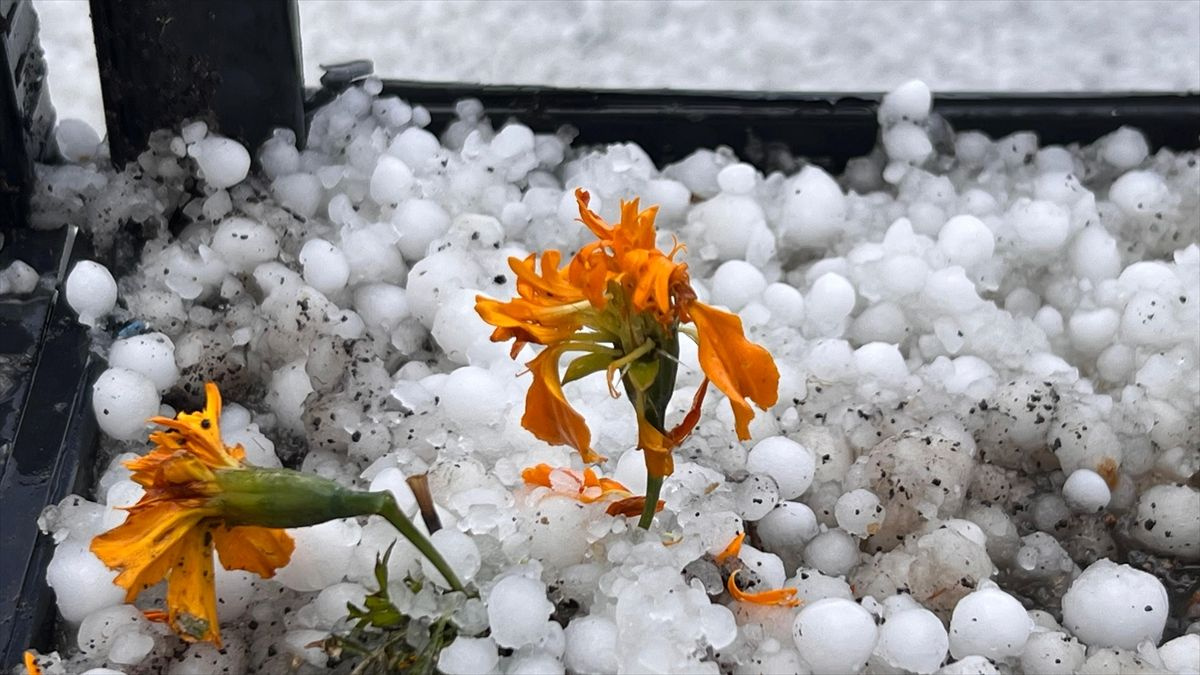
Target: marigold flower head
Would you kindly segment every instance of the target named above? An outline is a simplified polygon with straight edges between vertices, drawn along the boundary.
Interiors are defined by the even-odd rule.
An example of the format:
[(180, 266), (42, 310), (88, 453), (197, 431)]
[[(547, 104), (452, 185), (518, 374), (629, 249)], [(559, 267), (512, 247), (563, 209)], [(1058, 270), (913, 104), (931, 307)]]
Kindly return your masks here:
[[(749, 423), (754, 415), (750, 402), (765, 410), (776, 403), (779, 374), (772, 357), (764, 348), (747, 340), (738, 316), (697, 301), (685, 263), (674, 260), (685, 247), (677, 241), (668, 253), (656, 248), (655, 207), (640, 210), (638, 200), (621, 202), (619, 223), (609, 225), (588, 207), (590, 196), (582, 189), (575, 191), (581, 222), (597, 237), (561, 268), (562, 253), (551, 250), (508, 261), (516, 277), (517, 298), (505, 302), (478, 295), (475, 310), (495, 328), (490, 339), (499, 342), (513, 340), (513, 357), (527, 342), (547, 347), (527, 363), (533, 376), (522, 424), (545, 442), (573, 446), (587, 464), (604, 459), (593, 449), (586, 421), (566, 400), (562, 384), (604, 370), (615, 396), (614, 378), (619, 376), (637, 412), (639, 446), (645, 451), (648, 473), (659, 480), (673, 471), (671, 452), (694, 428), (708, 380), (728, 396), (733, 411), (735, 431), (741, 440), (749, 439)], [(683, 423), (668, 431), (663, 419), (674, 387), (680, 327), (693, 323), (699, 360), (706, 379)], [(566, 352), (581, 352), (559, 377), (559, 363)]]

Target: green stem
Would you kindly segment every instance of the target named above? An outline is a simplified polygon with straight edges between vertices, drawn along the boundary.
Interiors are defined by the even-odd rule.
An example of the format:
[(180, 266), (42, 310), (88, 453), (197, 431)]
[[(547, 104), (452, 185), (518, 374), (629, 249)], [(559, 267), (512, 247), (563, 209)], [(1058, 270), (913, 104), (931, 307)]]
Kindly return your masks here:
[(640, 528), (647, 530), (649, 529), (657, 509), (657, 505), (664, 477), (648, 475), (644, 508), (638, 524)]
[(453, 591), (468, 592), (449, 565), (432, 544), (415, 526), (412, 522), (399, 508), (394, 498), (390, 493), (384, 493), (387, 499), (382, 499), (376, 513), (384, 518), (392, 525), (424, 555), (444, 577)]

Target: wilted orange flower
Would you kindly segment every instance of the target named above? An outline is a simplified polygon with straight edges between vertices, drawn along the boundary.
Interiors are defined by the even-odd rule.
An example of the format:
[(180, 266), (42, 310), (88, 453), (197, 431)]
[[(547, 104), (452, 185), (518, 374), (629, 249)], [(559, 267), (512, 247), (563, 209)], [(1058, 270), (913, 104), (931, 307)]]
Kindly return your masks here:
[(782, 606), (787, 607), (796, 607), (802, 604), (801, 600), (795, 597), (798, 592), (796, 588), (788, 587), (756, 592), (745, 592), (739, 587), (736, 578), (740, 570), (737, 558), (745, 538), (745, 532), (741, 532), (719, 553), (714, 557), (714, 561), (725, 569), (729, 569), (726, 586), (729, 593), (737, 601), (753, 604)]
[[(648, 474), (657, 481), (673, 472), (671, 452), (695, 426), (706, 387), (702, 385), (684, 422), (668, 431), (663, 419), (674, 387), (680, 327), (691, 322), (695, 329), (681, 329), (697, 341), (700, 366), (709, 380), (730, 398), (738, 438), (746, 440), (754, 413), (747, 399), (765, 410), (776, 402), (779, 374), (769, 352), (746, 339), (739, 317), (697, 301), (685, 264), (673, 259), (685, 247), (677, 241), (668, 253), (656, 248), (655, 207), (640, 211), (638, 199), (621, 203), (621, 222), (611, 226), (588, 208), (589, 194), (582, 189), (575, 191), (582, 223), (597, 237), (560, 269), (561, 253), (554, 250), (510, 260), (519, 297), (503, 302), (478, 295), (475, 310), (495, 328), (490, 339), (499, 342), (513, 340), (513, 357), (527, 342), (547, 346), (527, 364), (534, 379), (527, 395), (523, 425), (544, 442), (574, 446), (587, 464), (603, 460), (591, 446), (590, 432), (582, 416), (566, 401), (562, 387), (564, 383), (604, 370), (613, 396), (618, 395), (613, 380), (618, 374), (637, 411), (639, 446), (645, 451)], [(582, 352), (568, 364), (565, 375), (559, 376), (559, 362), (566, 352)]]
[(206, 640), (220, 644), (214, 581), (213, 548), (226, 569), (246, 570), (268, 578), (289, 561), (295, 543), (284, 530), (226, 523), (220, 473), (245, 470), (243, 449), (239, 446), (228, 447), (222, 442), (218, 425), (222, 402), (216, 385), (206, 384), (206, 405), (203, 411), (179, 414), (176, 419), (157, 417), (150, 421), (168, 428), (150, 435), (156, 447), (146, 455), (125, 463), (133, 472), (131, 479), (144, 487), (146, 493), (137, 504), (127, 509), (129, 516), (123, 524), (94, 538), (90, 549), (109, 567), (121, 571), (114, 582), (127, 589), (126, 602), (132, 602), (138, 594), (165, 578), (167, 582), (167, 623), (187, 641)]
[[(592, 503), (604, 500), (612, 500), (606, 510), (607, 515), (618, 516), (633, 516), (642, 513), (646, 497), (635, 495), (621, 483), (613, 479), (600, 477), (590, 468), (585, 468), (583, 472), (561, 467), (556, 468), (544, 463), (534, 466), (525, 468), (522, 472), (522, 478), (526, 484), (546, 487), (560, 493), (572, 496), (582, 503)], [(660, 499), (655, 510), (661, 510), (665, 504)]]

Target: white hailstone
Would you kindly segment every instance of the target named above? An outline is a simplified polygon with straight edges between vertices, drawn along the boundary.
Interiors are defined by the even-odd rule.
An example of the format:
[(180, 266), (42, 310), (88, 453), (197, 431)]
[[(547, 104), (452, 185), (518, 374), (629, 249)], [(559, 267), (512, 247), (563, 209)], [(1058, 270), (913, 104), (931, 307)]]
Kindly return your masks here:
[(386, 154), (381, 156), (371, 176), (369, 187), (370, 198), (378, 205), (389, 205), (398, 204), (411, 194), (414, 181), (413, 172), (404, 161), (396, 157)]
[(140, 373), (123, 368), (109, 368), (102, 373), (92, 388), (92, 407), (100, 429), (109, 437), (119, 440), (134, 440), (145, 437), (147, 420), (158, 414), (161, 401), (154, 382)]
[(987, 658), (977, 655), (971, 655), (951, 663), (936, 671), (937, 675), (1001, 675), (999, 669)]
[(487, 611), (492, 638), (500, 647), (518, 648), (535, 642), (544, 632), (546, 623), (555, 606), (546, 598), (546, 585), (539, 580), (519, 575), (512, 575), (500, 579), (487, 596)]
[(811, 508), (799, 502), (785, 501), (780, 503), (769, 513), (757, 522), (756, 531), (760, 541), (769, 550), (776, 551), (795, 546), (801, 546), (819, 533), (816, 517)]
[(893, 386), (902, 384), (909, 374), (908, 368), (897, 344), (888, 344), (880, 342), (872, 342), (859, 347), (854, 353), (855, 365), (859, 372), (863, 375)]
[(1062, 488), (1062, 493), (1067, 504), (1077, 511), (1084, 513), (1095, 513), (1101, 511), (1108, 505), (1112, 495), (1106, 481), (1097, 473), (1089, 469), (1077, 469), (1069, 475)]
[(460, 636), (441, 651), (438, 657), (437, 666), (438, 671), (447, 675), (475, 675), (494, 672), (499, 662), (499, 657), (496, 643), (491, 637), (481, 638), (471, 638)]
[(1186, 560), (1200, 559), (1200, 520), (1195, 515), (1200, 512), (1200, 490), (1185, 485), (1161, 484), (1145, 490), (1138, 498), (1131, 534), (1146, 547), (1160, 554), (1179, 557)]
[(746, 470), (753, 473), (769, 476), (776, 482), (780, 499), (791, 500), (801, 496), (811, 485), (815, 472), (815, 459), (811, 450), (796, 442), (782, 436), (776, 436), (762, 439), (752, 447), (747, 456)]
[(275, 444), (260, 431), (257, 424), (245, 426), (239, 429), (227, 430), (222, 423), (221, 431), (224, 442), (229, 446), (241, 445), (245, 452), (245, 458), (248, 463), (257, 467), (270, 468), (281, 468), (282, 464), (275, 452)]
[(118, 340), (113, 343), (109, 355), (109, 367), (128, 369), (143, 375), (152, 381), (160, 393), (165, 392), (173, 386), (178, 379), (180, 374), (175, 361), (175, 345), (165, 334), (154, 332)]
[[(179, 656), (179, 660), (171, 664), (168, 675), (212, 675), (216, 673), (238, 673), (246, 671), (245, 660), (246, 660), (245, 647), (237, 643), (235, 638), (225, 638), (226, 642), (221, 648), (209, 642), (203, 642), (192, 644)], [(323, 639), (327, 634), (316, 631), (306, 631), (310, 633), (316, 633), (316, 639)], [(321, 650), (313, 648), (309, 652), (318, 652)], [(293, 640), (292, 645), (299, 641)]]
[(770, 312), (772, 322), (794, 327), (799, 326), (804, 319), (805, 309), (803, 294), (796, 288), (787, 284), (775, 282), (768, 285), (762, 293), (762, 302)]
[(89, 542), (68, 539), (57, 545), (46, 571), (46, 582), (54, 591), (59, 612), (68, 623), (79, 623), (90, 614), (103, 608), (121, 604), (126, 591), (112, 582), (117, 577), (117, 571), (111, 571), (88, 548)]
[(864, 537), (871, 535), (878, 531), (887, 513), (874, 492), (864, 489), (857, 489), (844, 493), (837, 501), (834, 508), (834, 513), (838, 527), (855, 536)]
[(92, 160), (100, 150), (101, 139), (98, 133), (85, 121), (72, 118), (65, 118), (60, 120), (55, 130), (55, 138), (59, 150), (65, 159), (73, 163), (86, 163)]
[[(432, 534), (429, 539), (462, 583), (470, 583), (480, 568), (482, 560), (480, 552), (472, 537), (455, 529), (443, 528)], [(421, 565), (424, 575), (438, 586), (445, 589), (449, 588), (449, 584), (442, 575), (427, 558), (422, 557)]]
[(284, 428), (298, 433), (304, 431), (303, 415), (305, 398), (314, 390), (305, 367), (305, 361), (302, 359), (283, 365), (272, 373), (266, 398), (267, 403), (276, 415), (280, 425)]
[(849, 332), (850, 336), (860, 343), (879, 342), (894, 344), (898, 344), (904, 340), (911, 329), (903, 311), (894, 303), (885, 301), (868, 307), (854, 319)]
[(79, 261), (73, 268), (66, 280), (65, 291), (67, 302), (79, 317), (79, 323), (89, 327), (94, 327), (99, 319), (110, 313), (115, 306), (118, 293), (116, 282), (107, 267), (92, 261)]
[(846, 198), (837, 182), (821, 168), (810, 165), (803, 168), (799, 174), (788, 181), (783, 190), (785, 196), (779, 224), (782, 239), (798, 247), (820, 246), (840, 232), (846, 220), (847, 208)]
[(933, 146), (926, 131), (918, 125), (908, 122), (900, 122), (889, 128), (884, 129), (882, 136), (883, 146), (889, 159), (898, 162), (917, 164), (923, 163), (933, 152)]
[(1145, 160), (1149, 153), (1149, 149), (1145, 136), (1139, 131), (1131, 127), (1123, 126), (1098, 141), (1100, 145), (1100, 156), (1105, 162), (1122, 171), (1130, 169), (1139, 165)]
[(842, 529), (832, 529), (819, 534), (810, 541), (805, 548), (804, 557), (806, 564), (829, 576), (842, 576), (847, 574), (858, 564), (859, 550), (857, 541)]
[(213, 236), (212, 247), (233, 272), (247, 272), (264, 262), (275, 259), (279, 253), (279, 235), (269, 226), (244, 217), (236, 216), (223, 221), (217, 228)]
[(22, 261), (16, 260), (0, 273), (0, 295), (7, 293), (22, 295), (30, 293), (37, 288), (39, 277), (38, 273), (29, 265)]
[(769, 513), (779, 501), (778, 491), (774, 481), (769, 478), (756, 474), (751, 474), (746, 480), (734, 485), (733, 495), (735, 503), (735, 509), (744, 520), (751, 521), (757, 521)]
[(356, 583), (342, 582), (328, 587), (322, 590), (312, 602), (322, 627), (331, 627), (339, 621), (347, 616), (347, 604), (353, 604), (361, 608), (368, 593), (366, 588)]
[(1043, 332), (1046, 336), (1051, 338), (1056, 337), (1062, 334), (1064, 330), (1064, 324), (1062, 315), (1058, 310), (1048, 305), (1039, 309), (1034, 316), (1034, 322)]
[(1050, 675), (1070, 675), (1079, 670), (1086, 658), (1085, 647), (1077, 640), (1060, 631), (1051, 630), (1031, 633), (1020, 659), (1020, 664), (1023, 672)]
[(133, 666), (139, 664), (153, 649), (155, 645), (155, 640), (150, 634), (129, 631), (117, 635), (113, 640), (108, 653), (108, 660), (116, 664)]
[(350, 269), (345, 254), (336, 246), (325, 239), (315, 238), (305, 242), (299, 253), (298, 259), (303, 268), (303, 277), (305, 282), (325, 295), (330, 295), (343, 289), (349, 280)]
[(922, 291), (925, 301), (937, 308), (954, 314), (965, 314), (980, 305), (982, 301), (973, 283), (966, 276), (962, 267), (952, 266), (931, 272), (926, 279)]
[(753, 193), (755, 186), (757, 174), (757, 170), (751, 165), (743, 163), (737, 163), (724, 167), (717, 175), (717, 183), (722, 192), (740, 195), (748, 195)]
[(1162, 582), (1152, 575), (1123, 564), (1119, 566), (1105, 558), (1091, 565), (1074, 580), (1062, 600), (1063, 626), (1083, 642), (1092, 647), (1114, 647), (1133, 650), (1143, 639), (1158, 644), (1168, 616), (1168, 597)]
[(1105, 380), (1109, 382), (1123, 382), (1132, 374), (1135, 362), (1135, 352), (1133, 348), (1127, 345), (1119, 344), (1114, 344), (1102, 351), (1097, 360), (1097, 373)]
[(1149, 171), (1135, 171), (1126, 172), (1110, 186), (1108, 198), (1127, 216), (1135, 218), (1148, 216), (1160, 210), (1170, 195), (1170, 189), (1159, 174)]
[(955, 605), (950, 622), (949, 640), (951, 653), (956, 659), (974, 655), (997, 659), (1021, 655), (1034, 624), (1018, 600), (989, 582), (985, 582), (979, 589), (965, 596)]
[(1131, 345), (1164, 346), (1174, 343), (1178, 334), (1178, 325), (1169, 309), (1168, 300), (1158, 293), (1151, 291), (1142, 291), (1135, 294), (1125, 307), (1121, 320), (1120, 334), (1122, 342)]
[(710, 299), (713, 304), (723, 305), (735, 312), (742, 309), (746, 304), (760, 299), (767, 285), (766, 281), (761, 271), (754, 266), (742, 260), (729, 260), (718, 267), (711, 281), (711, 294)]
[(192, 146), (188, 152), (195, 158), (205, 180), (212, 187), (222, 189), (230, 187), (245, 179), (249, 171), (251, 159), (247, 149), (236, 141), (228, 138), (209, 136)]
[(1075, 236), (1069, 250), (1069, 257), (1072, 271), (1077, 275), (1088, 279), (1095, 283), (1107, 279), (1116, 278), (1121, 270), (1121, 256), (1116, 239), (1100, 225), (1092, 225), (1085, 228)]
[(831, 272), (827, 272), (819, 277), (813, 284), (805, 300), (807, 315), (812, 322), (820, 326), (835, 326), (847, 317), (853, 311), (857, 296), (853, 284), (841, 275)]
[(441, 150), (441, 146), (436, 136), (426, 130), (414, 127), (408, 127), (389, 144), (388, 153), (399, 158), (408, 166), (419, 172), (425, 167), (428, 161), (434, 157)]
[(583, 675), (597, 675), (616, 672), (618, 668), (617, 648), (618, 630), (616, 624), (607, 617), (599, 615), (589, 615), (569, 621), (564, 632), (566, 647), (564, 657), (565, 665), (573, 672)]
[(105, 655), (118, 635), (131, 630), (135, 632), (140, 628), (145, 628), (145, 619), (137, 608), (127, 604), (118, 604), (99, 609), (88, 614), (79, 625), (76, 640), (79, 650), (89, 656)]
[(492, 342), (489, 338), (492, 329), (475, 310), (476, 298), (482, 292), (475, 289), (461, 289), (450, 294), (436, 313), (431, 332), (434, 339), (442, 349), (449, 360), (460, 365), (484, 365), (507, 357), (509, 349), (505, 344)]
[(563, 533), (580, 533), (589, 527), (590, 517), (583, 504), (571, 497), (551, 495), (538, 502), (530, 528), (530, 538), (527, 552), (531, 558), (539, 560), (548, 567), (565, 567), (582, 562), (591, 547), (586, 536), (567, 536)]
[(793, 638), (802, 659), (817, 673), (857, 673), (864, 668), (875, 646), (878, 636), (878, 630), (872, 615), (860, 605), (852, 601), (840, 598), (828, 598), (816, 602), (803, 608), (796, 617), (793, 624)]
[(798, 567), (796, 575), (786, 582), (787, 586), (796, 588), (796, 597), (805, 606), (822, 599), (833, 598), (841, 598), (854, 601), (854, 594), (848, 582), (840, 577), (832, 577), (821, 573), (813, 568), (803, 567)]
[(1098, 354), (1113, 343), (1115, 337), (1121, 321), (1121, 315), (1114, 309), (1106, 307), (1093, 310), (1078, 310), (1070, 316), (1067, 326), (1067, 334), (1073, 347), (1084, 354)]
[(507, 402), (507, 396), (503, 387), (492, 372), (482, 368), (473, 366), (465, 366), (451, 372), (443, 383), (440, 395), (442, 409), (449, 418), (457, 422), (462, 428), (481, 427), (493, 425), (501, 421)]
[(369, 329), (373, 329), (383, 334), (388, 334), (410, 315), (406, 290), (393, 284), (379, 282), (361, 285), (354, 292), (354, 308)]
[(277, 570), (275, 580), (288, 588), (301, 592), (318, 591), (340, 581), (344, 578), (356, 545), (361, 537), (362, 528), (354, 520), (334, 520), (312, 526), (288, 529), (288, 533), (295, 541), (295, 548), (288, 564)]
[(318, 178), (310, 173), (299, 172), (280, 176), (274, 179), (271, 184), (272, 194), (280, 205), (305, 218), (310, 218), (314, 216), (321, 204), (324, 195), (323, 188)]
[(911, 608), (888, 614), (880, 630), (876, 653), (891, 666), (920, 674), (932, 673), (940, 667), (948, 652), (949, 640), (947, 632), (941, 621), (935, 614), (924, 608)]
[(920, 80), (911, 80), (899, 86), (885, 94), (880, 104), (878, 112), (878, 119), (881, 125), (889, 126), (901, 121), (910, 121), (919, 122), (923, 121), (928, 117), (932, 103), (932, 95), (928, 86)]
[(122, 523), (127, 519), (128, 513), (125, 509), (137, 503), (145, 493), (144, 487), (130, 480), (118, 480), (109, 487), (105, 494), (105, 503), (106, 509), (103, 519), (103, 523), (106, 529), (110, 529)]
[(419, 506), (404, 473), (397, 467), (388, 467), (377, 474), (372, 478), (369, 487), (370, 491), (381, 491), (385, 490), (391, 492), (401, 511), (410, 517), (416, 516)]
[(455, 249), (448, 249), (430, 255), (416, 262), (407, 275), (406, 289), (411, 313), (418, 318), (425, 327), (431, 329), (437, 312), (443, 301), (455, 291), (465, 288), (478, 288), (482, 270), (473, 257)]
[(319, 643), (330, 635), (327, 631), (307, 629), (293, 629), (284, 634), (281, 645), (287, 654), (297, 661), (321, 668), (327, 665), (328, 659), (327, 653), (320, 647)]
[(787, 578), (783, 563), (779, 556), (759, 550), (749, 545), (743, 545), (739, 552), (738, 557), (743, 563), (745, 568), (756, 573), (762, 581), (761, 588), (765, 589), (782, 587)]
[(1022, 198), (1009, 210), (1007, 215), (1020, 241), (1027, 249), (1037, 252), (1048, 252), (1057, 250), (1066, 242), (1070, 232), (1070, 214), (1064, 207), (1049, 201)]
[(1158, 654), (1164, 664), (1169, 671), (1182, 675), (1200, 675), (1200, 633), (1192, 632), (1168, 641), (1158, 648)]
[(562, 662), (552, 654), (539, 650), (531, 653), (516, 655), (509, 659), (505, 671), (507, 675), (560, 675), (565, 672)]
[(970, 268), (990, 259), (994, 251), (995, 241), (992, 231), (981, 220), (971, 215), (958, 215), (949, 219), (942, 227), (938, 234), (938, 247), (952, 264)]
[(221, 565), (218, 557), (214, 569), (214, 583), (217, 595), (219, 618), (223, 622), (239, 618), (249, 609), (255, 597), (259, 582), (261, 578), (256, 574), (240, 570), (227, 570)]

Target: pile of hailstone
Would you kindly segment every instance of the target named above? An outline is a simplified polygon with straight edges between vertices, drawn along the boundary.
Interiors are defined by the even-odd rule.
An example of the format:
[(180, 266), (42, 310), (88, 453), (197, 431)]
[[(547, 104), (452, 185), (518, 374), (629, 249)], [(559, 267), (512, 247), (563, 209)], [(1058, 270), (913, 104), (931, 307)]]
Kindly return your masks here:
[[(428, 131), (429, 111), (381, 93), (370, 79), (317, 112), (304, 151), (282, 130), (260, 148), (254, 174), (248, 149), (195, 123), (152, 136), (149, 149), (121, 173), (100, 162), (40, 168), (37, 224), (79, 223), (128, 270), (81, 262), (67, 280), (66, 295), (111, 365), (94, 386), (93, 408), (105, 437), (94, 501), (75, 496), (46, 511), (40, 524), (58, 543), (48, 576), (72, 639), (60, 646), (64, 669), (179, 673), (321, 671), (327, 660), (312, 643), (345, 627), (345, 606), (374, 590), (372, 563), (396, 536), (382, 520), (346, 520), (295, 530), (295, 555), (273, 580), (217, 568), (223, 647), (185, 645), (122, 603), (122, 591), (88, 548), (90, 537), (117, 524), (142, 492), (120, 463), (147, 448), (145, 418), (200, 406), (203, 381), (218, 381), (227, 400), (220, 428), (258, 466), (293, 466), (354, 486), (390, 490), (416, 516), (405, 476), (427, 473), (445, 526), (433, 540), (481, 597), (448, 607), (429, 568), (403, 539), (390, 559), (392, 598), (414, 618), (452, 611), (459, 637), (439, 655), (442, 672), (1025, 673), (1200, 672), (1200, 619), (1184, 572), (1200, 558), (1200, 246), (1200, 169), (1197, 152), (1150, 151), (1142, 133), (1125, 127), (1086, 147), (1040, 146), (1036, 134), (955, 133), (931, 111), (931, 93), (917, 81), (890, 93), (879, 110), (883, 142), (836, 177), (814, 165), (765, 175), (724, 149), (698, 151), (661, 169), (635, 144), (574, 148), (570, 138), (488, 118), (478, 102), (465, 101), (441, 138)], [(570, 449), (542, 444), (519, 424), (529, 377), (473, 311), (476, 295), (514, 296), (507, 257), (555, 247), (569, 255), (592, 237), (578, 222), (573, 189), (582, 186), (601, 215), (614, 221), (621, 198), (658, 204), (662, 242), (680, 236), (700, 299), (737, 311), (752, 338), (772, 351), (781, 372), (779, 404), (752, 422), (753, 441), (737, 442), (727, 403), (714, 393), (664, 488), (665, 505), (649, 534), (565, 495), (524, 487), (519, 471), (529, 465), (579, 466)], [(565, 387), (609, 461), (600, 471), (640, 492), (646, 480), (629, 406), (590, 378)], [(795, 587), (804, 604), (798, 609), (737, 604), (724, 591), (712, 556), (743, 530), (750, 532), (739, 558), (766, 588)], [(672, 417), (681, 415), (701, 381), (694, 347), (685, 340)], [(61, 139), (81, 157), (103, 156), (93, 137)], [(401, 580), (432, 577), (416, 595)]]

